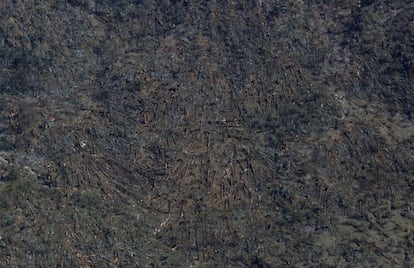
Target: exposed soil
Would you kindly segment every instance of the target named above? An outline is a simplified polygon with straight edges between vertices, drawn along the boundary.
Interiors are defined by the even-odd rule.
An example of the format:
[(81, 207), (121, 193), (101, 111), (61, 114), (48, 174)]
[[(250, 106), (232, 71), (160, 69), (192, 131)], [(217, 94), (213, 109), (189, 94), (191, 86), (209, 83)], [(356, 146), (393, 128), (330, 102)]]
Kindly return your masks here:
[(414, 266), (414, 18), (413, 1), (362, 0), (358, 1), (268, 0), (239, 1), (131, 0), (110, 1), (78, 0), (3, 0), (0, 7), (0, 267), (407, 267)]

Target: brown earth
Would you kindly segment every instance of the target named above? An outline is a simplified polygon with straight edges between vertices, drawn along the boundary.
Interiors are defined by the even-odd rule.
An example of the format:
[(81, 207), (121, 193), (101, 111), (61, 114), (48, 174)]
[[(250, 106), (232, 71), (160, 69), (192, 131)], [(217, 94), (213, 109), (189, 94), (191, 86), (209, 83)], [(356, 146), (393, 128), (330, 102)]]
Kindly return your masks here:
[(0, 5), (0, 267), (409, 267), (414, 265), (414, 89), (414, 4), (410, 1), (319, 1), (305, 0), (220, 1), (148, 0), (135, 1), (53, 0), (44, 1), (4, 0)]

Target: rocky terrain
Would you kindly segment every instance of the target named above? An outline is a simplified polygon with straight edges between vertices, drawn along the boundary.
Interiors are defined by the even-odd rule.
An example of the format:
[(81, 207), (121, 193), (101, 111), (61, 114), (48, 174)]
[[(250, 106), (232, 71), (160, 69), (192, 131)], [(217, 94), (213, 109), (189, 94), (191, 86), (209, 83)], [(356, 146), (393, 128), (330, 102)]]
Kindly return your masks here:
[(45, 1), (3, 0), (0, 7), (0, 267), (408, 267), (413, 266), (414, 242), (414, 5), (412, 1), (382, 0), (339, 1), (297, 0), (208, 1), (152, 0), (49, 0)]

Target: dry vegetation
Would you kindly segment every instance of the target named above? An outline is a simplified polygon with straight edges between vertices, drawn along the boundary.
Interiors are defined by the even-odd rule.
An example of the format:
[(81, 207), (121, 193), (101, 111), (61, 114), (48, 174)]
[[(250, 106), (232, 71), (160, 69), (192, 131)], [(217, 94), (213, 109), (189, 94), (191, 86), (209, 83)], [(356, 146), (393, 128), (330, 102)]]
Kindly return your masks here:
[(335, 267), (374, 266), (412, 266), (414, 250), (414, 122), (413, 62), (414, 58), (414, 5), (409, 1), (301, 1), (297, 0), (229, 1), (133, 1), (53, 0), (47, 1), (5, 0), (0, 5), (0, 267), (232, 267), (317, 266)]

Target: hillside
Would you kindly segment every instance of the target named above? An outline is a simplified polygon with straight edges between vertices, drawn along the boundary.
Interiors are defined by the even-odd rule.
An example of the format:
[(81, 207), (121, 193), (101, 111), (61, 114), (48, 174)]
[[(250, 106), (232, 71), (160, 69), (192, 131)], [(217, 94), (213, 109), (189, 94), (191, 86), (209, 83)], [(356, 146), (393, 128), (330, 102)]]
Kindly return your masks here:
[(353, 1), (273, 0), (251, 1), (122, 0), (118, 1), (70, 0), (3, 0), (0, 7), (0, 267), (356, 267), (409, 267), (414, 265), (414, 70), (414, 4), (410, 1)]

